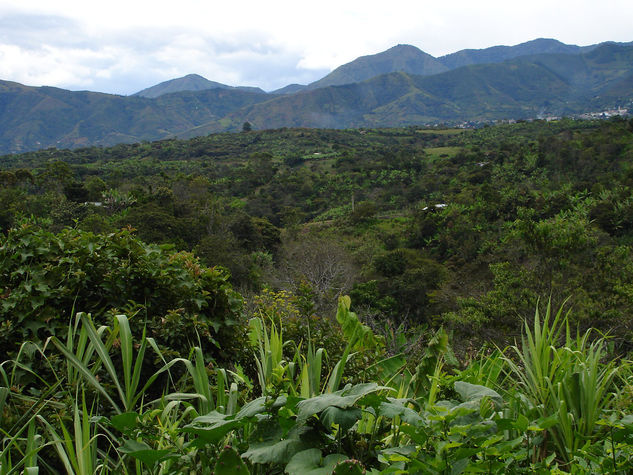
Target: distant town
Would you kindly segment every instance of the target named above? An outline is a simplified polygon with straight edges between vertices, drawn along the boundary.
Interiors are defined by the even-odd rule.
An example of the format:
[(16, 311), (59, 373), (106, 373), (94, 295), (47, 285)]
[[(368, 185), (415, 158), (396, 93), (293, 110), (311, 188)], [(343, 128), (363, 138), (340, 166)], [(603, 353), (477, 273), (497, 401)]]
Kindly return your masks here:
[(581, 120), (604, 120), (616, 117), (628, 117), (633, 115), (633, 108), (624, 108), (620, 107), (618, 108), (592, 112), (586, 112), (579, 114), (572, 114), (567, 116), (563, 116), (539, 114), (536, 118), (516, 119), (501, 119), (473, 121), (465, 121), (452, 124), (447, 123), (428, 125), (441, 127), (446, 126), (452, 126), (465, 129), (482, 127), (486, 125), (503, 124), (513, 124), (521, 122), (532, 122), (535, 120), (556, 121), (565, 118), (569, 118)]

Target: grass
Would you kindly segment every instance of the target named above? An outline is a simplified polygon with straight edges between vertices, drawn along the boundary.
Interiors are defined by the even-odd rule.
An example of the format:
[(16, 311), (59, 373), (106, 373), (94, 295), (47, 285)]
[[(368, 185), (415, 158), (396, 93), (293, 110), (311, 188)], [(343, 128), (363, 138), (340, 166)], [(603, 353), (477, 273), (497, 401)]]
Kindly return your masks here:
[(462, 149), (459, 147), (451, 147), (445, 146), (447, 147), (442, 147), (426, 148), (425, 153), (433, 159), (450, 158), (456, 155)]
[(458, 135), (464, 133), (464, 129), (453, 129), (447, 128), (449, 129), (436, 128), (438, 129), (420, 129), (416, 130), (416, 133), (421, 134), (426, 134), (447, 135)]

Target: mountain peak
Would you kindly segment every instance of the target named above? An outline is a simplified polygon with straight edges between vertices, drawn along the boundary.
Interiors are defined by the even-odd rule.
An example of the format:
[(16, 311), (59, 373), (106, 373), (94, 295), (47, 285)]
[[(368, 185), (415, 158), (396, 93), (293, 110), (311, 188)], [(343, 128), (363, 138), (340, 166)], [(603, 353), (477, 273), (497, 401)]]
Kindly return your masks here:
[(133, 94), (135, 96), (139, 96), (149, 98), (155, 98), (165, 94), (184, 91), (197, 91), (216, 88), (228, 88), (230, 87), (220, 83), (207, 80), (207, 79), (197, 74), (188, 74), (188, 75), (178, 78), (165, 81)]
[(408, 44), (398, 44), (385, 51), (411, 51), (422, 52), (420, 49), (412, 45)]
[(212, 82), (210, 81), (209, 81), (201, 75), (193, 73), (191, 73), (179, 79), (181, 79), (194, 80), (199, 81)]
[(516, 46), (525, 45), (533, 45), (537, 44), (544, 45), (558, 45), (569, 46), (560, 41), (552, 38), (545, 38), (541, 37), (521, 43)]
[(377, 54), (363, 56), (339, 67), (323, 78), (309, 85), (306, 89), (315, 89), (328, 86), (348, 84), (363, 81), (379, 75), (400, 71), (417, 75), (431, 75), (446, 71), (446, 67), (440, 63), (432, 56), (411, 45), (405, 44), (399, 44)]
[(139, 96), (149, 98), (154, 98), (171, 93), (187, 91), (197, 91), (213, 89), (239, 89), (254, 92), (263, 93), (264, 91), (259, 88), (253, 87), (239, 87), (235, 88), (224, 84), (208, 80), (200, 75), (193, 73), (182, 77), (166, 81), (133, 94), (133, 96)]

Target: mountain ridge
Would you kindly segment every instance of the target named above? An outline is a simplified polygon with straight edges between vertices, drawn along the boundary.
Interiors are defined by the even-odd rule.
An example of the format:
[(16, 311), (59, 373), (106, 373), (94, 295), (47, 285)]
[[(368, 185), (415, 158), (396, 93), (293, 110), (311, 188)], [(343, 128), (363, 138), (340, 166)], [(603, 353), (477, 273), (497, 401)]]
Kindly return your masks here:
[(377, 54), (362, 56), (335, 69), (323, 78), (308, 85), (305, 90), (312, 90), (323, 87), (348, 84), (360, 82), (385, 73), (402, 71), (407, 73), (419, 75), (430, 75), (444, 72), (448, 69), (433, 57), (413, 45), (399, 44)]
[[(569, 45), (554, 39), (539, 38), (512, 46), (500, 45), (479, 49), (465, 49), (436, 58), (415, 46), (407, 44), (398, 44), (382, 52), (361, 56), (336, 68), (325, 76), (307, 85), (291, 84), (269, 92), (272, 94), (290, 94), (335, 85), (349, 84), (362, 81), (385, 73), (401, 71), (418, 75), (431, 75), (472, 64), (496, 63), (522, 56), (537, 54), (551, 54), (556, 53), (579, 54), (590, 50), (604, 43), (586, 46)], [(196, 74), (192, 74), (161, 83), (133, 94), (154, 97), (161, 94), (189, 90), (199, 90), (211, 88), (231, 88), (235, 87), (208, 80)], [(251, 88), (238, 86), (234, 88), (263, 92), (261, 88)], [(193, 76), (197, 85), (191, 87), (184, 86), (190, 81), (194, 81)]]
[[(568, 54), (579, 54), (583, 51), (583, 47), (566, 44), (554, 39), (544, 38), (539, 38), (511, 46), (499, 45), (481, 49), (465, 49), (436, 58), (449, 69), (454, 69), (473, 64), (497, 63), (522, 56), (526, 56), (536, 54), (555, 54), (559, 53)], [(599, 45), (594, 45), (584, 48), (591, 48)]]
[[(352, 61), (339, 66), (322, 78), (307, 85), (290, 84), (269, 92), (269, 94), (292, 94), (328, 86), (349, 84), (363, 81), (382, 74), (401, 71), (417, 75), (431, 75), (473, 64), (497, 63), (523, 56), (538, 54), (578, 54), (590, 51), (609, 42), (585, 46), (570, 45), (551, 38), (539, 38), (511, 46), (500, 45), (479, 49), (465, 49), (436, 58), (415, 46), (407, 44), (399, 44), (379, 53), (361, 56)], [(232, 86), (209, 80), (197, 74), (189, 74), (182, 77), (165, 81), (132, 94), (132, 96), (155, 98), (163, 94), (187, 91), (195, 91), (215, 88), (244, 90), (262, 93), (267, 93), (259, 87), (239, 86)], [(631, 45), (632, 43), (615, 43), (613, 44)]]
[[(0, 154), (14, 153), (50, 147), (77, 147), (200, 135), (216, 132), (239, 131), (246, 120), (256, 128), (302, 127), (324, 127), (333, 128), (386, 126), (508, 119), (534, 118), (544, 115), (573, 114), (624, 105), (633, 109), (633, 44), (606, 43), (600, 46), (570, 53), (552, 53), (523, 56), (497, 63), (473, 64), (431, 75), (418, 75), (400, 71), (384, 73), (359, 82), (298, 91), (290, 94), (272, 93), (229, 86), (198, 90), (169, 92), (150, 98), (139, 95), (123, 96), (86, 91), (74, 92), (52, 87), (32, 87), (9, 81), (0, 81)], [(406, 63), (406, 58), (428, 59), (412, 46), (398, 45), (383, 55), (391, 65), (396, 64), (389, 56), (398, 51), (407, 53), (400, 64)], [(569, 47), (554, 40), (536, 40), (530, 47)], [(190, 74), (203, 85), (214, 82)]]
[[(633, 84), (625, 85), (622, 78), (633, 73), (633, 46), (606, 45), (584, 54), (537, 55), (491, 64), (469, 65), (432, 76), (409, 75), (402, 72), (385, 74), (359, 83), (321, 88), (254, 104), (233, 112), (223, 119), (224, 128), (216, 123), (210, 123), (200, 129), (215, 132), (236, 129), (240, 122), (249, 121), (257, 128), (274, 128), (289, 126), (345, 128), (349, 127), (403, 125), (450, 121), (482, 121), (498, 119), (518, 119), (535, 118), (547, 112), (551, 115), (577, 114), (585, 111), (585, 107), (603, 107), (623, 94), (633, 104)], [(607, 81), (615, 81), (622, 90), (612, 97), (609, 87), (598, 88)], [(607, 67), (599, 68), (606, 60), (618, 65), (612, 73)], [(593, 97), (598, 91), (607, 96), (603, 102)], [(617, 54), (625, 54), (625, 59), (617, 58)], [(397, 104), (406, 105), (406, 109), (398, 108)], [(595, 82), (591, 82), (592, 75), (596, 76)]]

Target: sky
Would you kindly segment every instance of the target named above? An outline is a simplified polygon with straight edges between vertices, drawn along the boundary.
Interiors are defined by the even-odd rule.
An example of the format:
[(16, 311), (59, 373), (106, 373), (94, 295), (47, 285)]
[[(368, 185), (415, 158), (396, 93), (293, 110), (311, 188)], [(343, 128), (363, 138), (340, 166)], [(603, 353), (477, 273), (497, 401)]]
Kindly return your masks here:
[(411, 44), (436, 57), (463, 49), (517, 44), (537, 38), (554, 38), (568, 44), (587, 45), (606, 41), (633, 42), (633, 2), (629, 0), (482, 0), (430, 2), (426, 0), (344, 0), (294, 1), (140, 0), (0, 0), (0, 80), (9, 80), (32, 86), (48, 85), (73, 90), (86, 90), (128, 95), (163, 81), (195, 73), (214, 81), (234, 86), (257, 86), (269, 91), (294, 83), (307, 84), (322, 77), (335, 68), (360, 56), (381, 52), (397, 44)]

